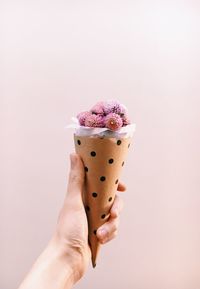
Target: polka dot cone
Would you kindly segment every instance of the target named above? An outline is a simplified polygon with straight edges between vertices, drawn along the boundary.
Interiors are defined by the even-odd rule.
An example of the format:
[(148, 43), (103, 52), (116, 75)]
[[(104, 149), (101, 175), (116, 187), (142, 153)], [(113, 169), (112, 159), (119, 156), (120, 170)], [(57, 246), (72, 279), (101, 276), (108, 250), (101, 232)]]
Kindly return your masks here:
[(92, 263), (94, 268), (96, 265), (96, 261), (100, 246), (96, 236), (97, 229), (108, 220), (110, 209), (113, 203), (118, 185), (118, 180), (120, 180), (120, 175), (129, 147), (131, 139), (129, 138), (105, 138), (74, 135), (74, 139), (76, 152), (81, 156), (85, 167), (86, 181), (86, 185), (84, 198), (84, 202), (88, 219), (89, 231), (89, 242), (92, 254)]

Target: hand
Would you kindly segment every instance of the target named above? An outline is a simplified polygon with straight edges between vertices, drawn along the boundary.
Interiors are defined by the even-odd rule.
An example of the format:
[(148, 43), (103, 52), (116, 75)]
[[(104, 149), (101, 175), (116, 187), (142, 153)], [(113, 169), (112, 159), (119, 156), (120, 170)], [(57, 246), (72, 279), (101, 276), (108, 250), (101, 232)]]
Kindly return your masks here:
[[(33, 288), (42, 289), (46, 288), (51, 289), (71, 289), (74, 284), (82, 277), (89, 263), (91, 256), (90, 249), (88, 243), (88, 228), (87, 219), (84, 206), (82, 200), (82, 194), (84, 186), (85, 173), (83, 164), (79, 156), (75, 154), (71, 154), (71, 167), (66, 197), (58, 219), (58, 222), (55, 233), (47, 246), (38, 258), (30, 271), (19, 287), (19, 289), (31, 289)], [(108, 221), (97, 230), (97, 237), (100, 243), (104, 244), (114, 238), (117, 233), (119, 218), (123, 205), (122, 201), (117, 195), (110, 211), (110, 217)], [(125, 191), (125, 186), (120, 183), (118, 187), (118, 191)]]
[[(70, 154), (71, 163), (71, 167), (68, 184), (67, 192), (64, 203), (59, 216), (56, 231), (54, 237), (57, 245), (62, 247), (69, 259), (73, 270), (71, 271), (75, 272), (74, 281), (77, 282), (82, 276), (88, 266), (91, 256), (90, 248), (88, 244), (88, 225), (85, 210), (82, 199), (83, 188), (84, 186), (85, 173), (83, 164), (80, 158), (77, 154)], [(110, 212), (110, 219), (97, 230), (97, 237), (100, 243), (104, 244), (116, 237), (119, 223), (119, 215), (123, 207), (122, 199), (116, 195), (113, 205)], [(120, 182), (118, 186), (118, 191), (125, 191), (126, 187)]]

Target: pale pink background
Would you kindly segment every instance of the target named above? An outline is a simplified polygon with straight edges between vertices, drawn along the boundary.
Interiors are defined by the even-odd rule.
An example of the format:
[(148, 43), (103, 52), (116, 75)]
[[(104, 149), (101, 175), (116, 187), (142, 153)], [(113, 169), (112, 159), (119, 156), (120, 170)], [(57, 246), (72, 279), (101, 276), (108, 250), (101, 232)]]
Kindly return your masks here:
[(58, 213), (63, 201), (69, 167), (68, 154), (73, 151), (72, 132), (64, 131), (64, 126), (70, 121), (70, 117), (78, 112), (89, 108), (99, 99), (116, 98), (128, 106), (132, 119), (138, 124), (133, 146), (122, 177), (129, 189), (123, 196), (126, 206), (121, 218), (119, 237), (102, 249), (97, 268), (88, 270), (87, 276), (74, 288), (81, 289), (100, 289), (104, 288), (117, 289), (200, 289), (200, 118), (199, 114), (200, 100), (200, 8), (199, 1), (157, 1), (153, 0), (123, 1), (83, 1), (7, 0), (0, 3), (0, 11), (1, 43), (0, 48), (1, 142), (1, 197), (0, 214), (1, 246), (0, 269), (1, 273), (0, 288), (5, 289), (16, 288), (35, 259), (45, 246), (54, 230)]

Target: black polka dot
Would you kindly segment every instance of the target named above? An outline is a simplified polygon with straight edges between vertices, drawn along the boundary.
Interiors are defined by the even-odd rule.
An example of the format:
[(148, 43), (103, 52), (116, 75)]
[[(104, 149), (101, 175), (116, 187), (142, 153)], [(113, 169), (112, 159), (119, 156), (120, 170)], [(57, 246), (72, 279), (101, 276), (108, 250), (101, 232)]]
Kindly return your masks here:
[(102, 214), (101, 217), (103, 220), (106, 216), (106, 214)]
[(118, 184), (118, 178), (115, 182), (115, 184)]
[(128, 149), (130, 146), (130, 142), (128, 145)]
[(77, 140), (78, 145), (81, 145), (81, 141), (79, 140)]
[(96, 235), (97, 231), (96, 229), (92, 232)]
[(85, 172), (88, 172), (88, 167), (85, 166)]
[(91, 154), (92, 157), (95, 157), (96, 156), (96, 152), (94, 151), (92, 151)]
[(117, 143), (117, 145), (120, 145), (121, 144), (121, 140), (118, 140)]
[(97, 197), (97, 193), (95, 192), (93, 192), (92, 195), (95, 199)]
[(108, 200), (110, 203), (112, 201), (112, 197), (111, 196)]
[(122, 163), (122, 166), (124, 166), (124, 160)]
[(102, 182), (106, 180), (106, 177), (105, 176), (101, 176), (100, 178), (100, 182), (101, 180)]
[(87, 211), (90, 211), (90, 207), (88, 206), (85, 207)]
[(114, 159), (111, 158), (111, 160), (110, 158), (108, 162), (111, 164), (114, 162)]

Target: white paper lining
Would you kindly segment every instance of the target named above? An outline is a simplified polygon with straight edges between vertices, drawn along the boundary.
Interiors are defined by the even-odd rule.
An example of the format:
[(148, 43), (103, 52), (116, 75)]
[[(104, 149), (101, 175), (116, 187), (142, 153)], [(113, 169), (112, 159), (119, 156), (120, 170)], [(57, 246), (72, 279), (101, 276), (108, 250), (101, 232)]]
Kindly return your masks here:
[(68, 125), (65, 127), (66, 129), (71, 128), (75, 129), (75, 134), (81, 136), (88, 136), (115, 137), (132, 137), (136, 127), (136, 124), (132, 124), (125, 126), (120, 129), (116, 131), (113, 131), (107, 128), (95, 128), (80, 126), (77, 118), (73, 117), (72, 118), (73, 123)]

